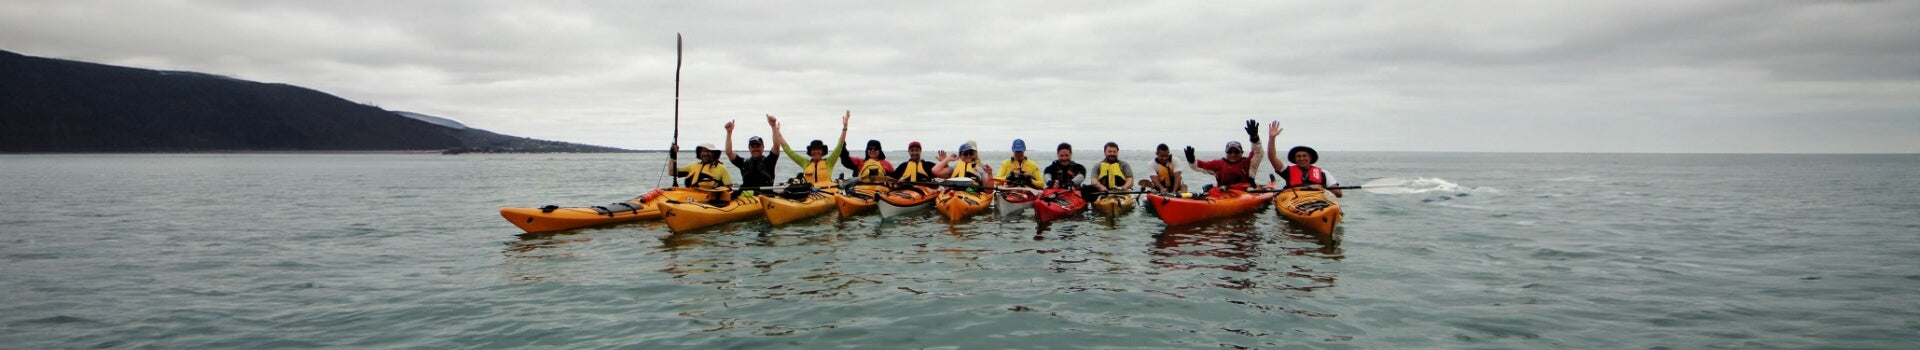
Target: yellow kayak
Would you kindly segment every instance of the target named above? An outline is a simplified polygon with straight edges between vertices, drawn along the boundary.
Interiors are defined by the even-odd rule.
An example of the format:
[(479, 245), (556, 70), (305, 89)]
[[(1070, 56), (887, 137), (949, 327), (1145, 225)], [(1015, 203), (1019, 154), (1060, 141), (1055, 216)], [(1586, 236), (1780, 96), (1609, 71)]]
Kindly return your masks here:
[(762, 211), (762, 198), (754, 195), (746, 195), (735, 198), (722, 206), (715, 206), (703, 200), (682, 201), (678, 200), (663, 202), (659, 206), (663, 219), (672, 232), (684, 232), (715, 225), (759, 217)]
[(935, 207), (951, 222), (959, 222), (968, 217), (985, 211), (992, 200), (992, 192), (980, 191), (969, 192), (965, 190), (953, 189), (940, 194), (935, 198)]
[(517, 207), (502, 207), (499, 212), (506, 220), (529, 233), (555, 231), (622, 222), (659, 219), (663, 216), (657, 205), (670, 199), (679, 200), (702, 200), (708, 196), (708, 192), (685, 188), (672, 188), (670, 189), (656, 189), (630, 200), (601, 206), (567, 207), (548, 206), (539, 208)]
[(880, 202), (879, 199), (881, 195), (889, 191), (888, 186), (879, 184), (862, 184), (854, 186), (851, 191), (834, 195), (840, 217), (849, 217), (876, 208)]
[(800, 196), (796, 199), (785, 196), (768, 196), (762, 199), (762, 203), (765, 208), (765, 214), (771, 225), (780, 225), (821, 215), (834, 210), (836, 202), (833, 197), (838, 192), (837, 188), (828, 187)]
[(1299, 224), (1318, 235), (1330, 235), (1339, 222), (1343, 219), (1343, 215), (1337, 202), (1327, 197), (1327, 192), (1322, 190), (1287, 189), (1274, 197), (1274, 204), (1277, 212), (1289, 220)]
[(1132, 194), (1105, 194), (1100, 196), (1090, 204), (1095, 211), (1108, 216), (1116, 216), (1132, 208), (1136, 205), (1136, 195)]

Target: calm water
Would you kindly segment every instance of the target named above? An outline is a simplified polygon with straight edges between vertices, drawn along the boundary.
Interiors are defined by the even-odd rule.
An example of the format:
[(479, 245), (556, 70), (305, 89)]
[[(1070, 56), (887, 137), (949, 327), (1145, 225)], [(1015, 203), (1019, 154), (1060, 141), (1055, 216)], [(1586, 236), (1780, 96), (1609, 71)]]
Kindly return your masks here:
[[(1342, 203), (1349, 215), (1337, 242), (1323, 242), (1284, 224), (1272, 210), (1199, 227), (1169, 228), (1139, 209), (1117, 220), (1082, 218), (1039, 228), (1029, 218), (983, 219), (955, 226), (928, 215), (883, 222), (873, 215), (770, 228), (762, 220), (677, 236), (650, 222), (527, 236), (497, 216), (497, 207), (596, 204), (623, 200), (658, 184), (659, 155), (220, 154), (216, 155), (5, 155), (0, 157), (0, 345), (5, 348), (600, 347), (794, 348), (1217, 347), (1294, 348), (1908, 348), (1920, 342), (1920, 158), (1913, 155), (1677, 155), (1328, 153), (1323, 163), (1349, 184), (1380, 177), (1424, 178), (1438, 190), (1403, 194), (1349, 193)], [(1129, 153), (1128, 158), (1143, 169), (1147, 154)]]

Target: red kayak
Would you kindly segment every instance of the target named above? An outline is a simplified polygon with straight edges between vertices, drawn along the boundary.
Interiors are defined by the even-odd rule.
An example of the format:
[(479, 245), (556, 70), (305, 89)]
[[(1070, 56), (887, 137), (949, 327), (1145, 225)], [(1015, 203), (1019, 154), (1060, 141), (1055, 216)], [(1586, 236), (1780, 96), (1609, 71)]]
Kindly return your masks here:
[(1203, 198), (1183, 198), (1158, 193), (1146, 195), (1149, 205), (1168, 226), (1178, 226), (1226, 217), (1241, 215), (1257, 210), (1264, 204), (1272, 201), (1276, 194), (1271, 192), (1261, 193), (1251, 193), (1240, 190), (1222, 190), (1216, 189)]
[(1036, 221), (1044, 223), (1075, 214), (1082, 211), (1087, 207), (1087, 203), (1077, 190), (1071, 189), (1054, 188), (1043, 191), (1033, 203)]

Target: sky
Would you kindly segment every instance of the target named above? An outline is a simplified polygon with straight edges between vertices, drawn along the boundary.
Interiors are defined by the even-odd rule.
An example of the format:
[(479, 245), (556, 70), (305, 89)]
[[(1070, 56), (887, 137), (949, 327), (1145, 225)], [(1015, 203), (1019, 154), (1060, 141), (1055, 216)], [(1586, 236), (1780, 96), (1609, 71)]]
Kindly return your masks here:
[(194, 71), (304, 86), (382, 108), (431, 114), (509, 135), (637, 149), (664, 149), (674, 139), (676, 34), (682, 36), (678, 120), (682, 144), (722, 143), (726, 121), (739, 120), (736, 139), (769, 134), (766, 114), (778, 115), (791, 144), (837, 137), (839, 116), (851, 112), (850, 145), (877, 138), (894, 151), (915, 140), (946, 151), (971, 138), (989, 150), (1004, 150), (1015, 137), (1043, 150), (1063, 141), (1091, 149), (1111, 140), (1135, 150), (1161, 143), (1217, 150), (1230, 140), (1245, 140), (1244, 120), (1281, 125), (1280, 147), (1303, 144), (1329, 151), (1764, 153), (1920, 153), (1920, 1), (1066, 1), (856, 2), (688, 1), (186, 1), (7, 0), (0, 8), (0, 49), (31, 55), (155, 69)]

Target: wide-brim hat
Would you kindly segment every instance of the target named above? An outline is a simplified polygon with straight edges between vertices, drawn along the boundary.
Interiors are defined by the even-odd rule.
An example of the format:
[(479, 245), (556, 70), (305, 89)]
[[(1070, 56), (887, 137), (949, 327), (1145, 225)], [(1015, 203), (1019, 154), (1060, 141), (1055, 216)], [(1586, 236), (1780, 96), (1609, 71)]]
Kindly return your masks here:
[(827, 144), (826, 146), (823, 141), (819, 140), (813, 140), (806, 148), (809, 153), (816, 148), (822, 150), (823, 152), (828, 150)]
[(1295, 146), (1287, 152), (1287, 157), (1290, 161), (1293, 154), (1303, 151), (1307, 152), (1310, 159), (1309, 164), (1317, 163), (1319, 157), (1316, 150), (1310, 147), (1304, 146)]

